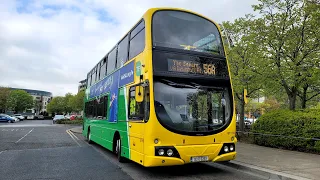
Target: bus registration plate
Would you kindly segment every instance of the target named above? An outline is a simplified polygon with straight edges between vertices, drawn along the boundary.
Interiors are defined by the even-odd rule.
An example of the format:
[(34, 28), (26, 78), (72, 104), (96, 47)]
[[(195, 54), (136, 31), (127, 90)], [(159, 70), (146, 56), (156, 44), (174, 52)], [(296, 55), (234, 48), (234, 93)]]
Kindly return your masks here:
[(194, 156), (196, 157), (191, 157), (190, 162), (204, 162), (209, 160), (208, 156)]

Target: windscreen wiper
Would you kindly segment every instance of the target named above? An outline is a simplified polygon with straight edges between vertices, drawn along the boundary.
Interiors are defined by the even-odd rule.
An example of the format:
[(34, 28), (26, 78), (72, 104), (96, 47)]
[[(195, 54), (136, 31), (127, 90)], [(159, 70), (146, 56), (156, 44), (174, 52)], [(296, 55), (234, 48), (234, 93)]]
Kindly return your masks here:
[(196, 88), (198, 87), (186, 84), (173, 82), (165, 79), (161, 79), (164, 81), (166, 81), (167, 84), (171, 86), (180, 87), (192, 88)]
[(213, 86), (206, 86), (202, 85), (192, 82), (190, 83), (193, 84), (195, 88), (196, 86), (197, 89), (201, 88), (205, 88), (218, 90), (222, 90), (223, 92), (224, 88), (223, 87)]

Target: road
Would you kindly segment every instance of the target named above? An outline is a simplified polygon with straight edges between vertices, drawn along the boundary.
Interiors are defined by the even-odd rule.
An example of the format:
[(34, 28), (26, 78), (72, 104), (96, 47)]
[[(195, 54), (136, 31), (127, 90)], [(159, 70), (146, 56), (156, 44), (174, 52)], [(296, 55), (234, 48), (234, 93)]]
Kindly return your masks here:
[(238, 171), (232, 168), (216, 163), (207, 163), (191, 164), (182, 166), (164, 167), (146, 168), (132, 162), (123, 163), (119, 163), (114, 155), (109, 151), (96, 144), (89, 145), (80, 134), (74, 134), (67, 130), (73, 126), (59, 125), (53, 125), (51, 120), (26, 120), (24, 121), (11, 124), (4, 123), (0, 123), (0, 179), (7, 180), (44, 179), (48, 180), (55, 179), (115, 179), (119, 180), (126, 179), (134, 179), (139, 180), (148, 179), (179, 179), (183, 180), (214, 179), (246, 179), (244, 180), (262, 179), (258, 175), (248, 172)]

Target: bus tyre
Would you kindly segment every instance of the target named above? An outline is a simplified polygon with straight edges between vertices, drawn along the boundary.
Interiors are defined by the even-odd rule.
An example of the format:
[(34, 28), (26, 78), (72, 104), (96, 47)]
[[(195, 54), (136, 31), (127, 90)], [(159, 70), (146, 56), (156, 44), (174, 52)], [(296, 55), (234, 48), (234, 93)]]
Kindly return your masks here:
[(115, 149), (118, 160), (118, 161), (122, 163), (125, 162), (125, 158), (121, 156), (121, 148), (122, 150), (121, 145), (121, 141), (120, 136), (116, 141), (116, 148)]
[(87, 138), (88, 143), (91, 144), (92, 144), (91, 135), (90, 129), (88, 129)]

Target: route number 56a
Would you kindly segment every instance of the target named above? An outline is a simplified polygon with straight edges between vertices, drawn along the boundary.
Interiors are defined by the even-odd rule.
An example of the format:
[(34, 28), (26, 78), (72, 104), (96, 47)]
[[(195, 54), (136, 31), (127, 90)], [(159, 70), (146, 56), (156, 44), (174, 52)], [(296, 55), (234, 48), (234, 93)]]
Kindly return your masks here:
[(215, 66), (211, 64), (203, 64), (203, 66), (204, 74), (213, 75), (217, 74), (216, 73), (215, 70)]

